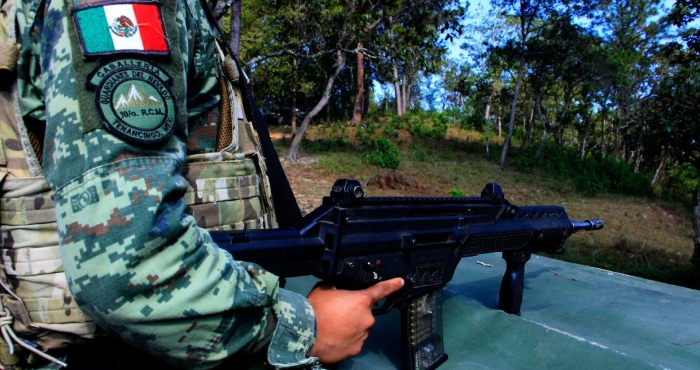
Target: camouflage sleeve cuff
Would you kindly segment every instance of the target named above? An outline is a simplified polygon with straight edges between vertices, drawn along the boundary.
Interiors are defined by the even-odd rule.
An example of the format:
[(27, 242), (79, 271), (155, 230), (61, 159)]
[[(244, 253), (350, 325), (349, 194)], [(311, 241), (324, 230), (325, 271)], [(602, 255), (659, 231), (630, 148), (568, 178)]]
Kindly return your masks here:
[(318, 357), (306, 358), (315, 343), (316, 325), (313, 309), (307, 299), (301, 295), (284, 289), (280, 289), (278, 302), (275, 308), (277, 319), (277, 325), (268, 349), (268, 362), (279, 369), (286, 369), (318, 366)]

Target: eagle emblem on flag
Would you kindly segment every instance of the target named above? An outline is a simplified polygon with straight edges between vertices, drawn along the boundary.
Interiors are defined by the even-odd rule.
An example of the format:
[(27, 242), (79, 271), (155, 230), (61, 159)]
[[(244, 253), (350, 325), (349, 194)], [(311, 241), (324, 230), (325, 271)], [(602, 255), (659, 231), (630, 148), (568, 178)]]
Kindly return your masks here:
[(114, 19), (110, 26), (110, 30), (116, 35), (120, 37), (130, 37), (134, 35), (138, 31), (138, 27), (128, 16), (122, 15)]

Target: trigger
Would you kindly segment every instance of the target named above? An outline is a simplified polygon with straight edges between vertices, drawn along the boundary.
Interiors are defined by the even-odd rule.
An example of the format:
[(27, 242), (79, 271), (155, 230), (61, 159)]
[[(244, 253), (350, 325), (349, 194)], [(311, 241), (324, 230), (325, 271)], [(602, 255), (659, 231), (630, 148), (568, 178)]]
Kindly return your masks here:
[(402, 297), (401, 291), (389, 295), (385, 300), (384, 303), (380, 308), (372, 309), (372, 313), (374, 316), (378, 316), (386, 314), (390, 312), (396, 305), (400, 301), (401, 295)]

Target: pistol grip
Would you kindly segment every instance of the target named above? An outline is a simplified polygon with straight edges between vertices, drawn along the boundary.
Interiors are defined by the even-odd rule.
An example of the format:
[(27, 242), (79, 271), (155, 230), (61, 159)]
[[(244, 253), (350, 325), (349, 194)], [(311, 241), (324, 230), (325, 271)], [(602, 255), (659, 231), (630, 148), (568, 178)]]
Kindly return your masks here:
[(505, 312), (511, 314), (520, 315), (520, 311), (524, 289), (524, 270), (525, 264), (531, 257), (531, 253), (524, 253), (502, 252), (502, 258), (506, 261), (507, 267), (500, 286), (499, 303), (499, 308)]

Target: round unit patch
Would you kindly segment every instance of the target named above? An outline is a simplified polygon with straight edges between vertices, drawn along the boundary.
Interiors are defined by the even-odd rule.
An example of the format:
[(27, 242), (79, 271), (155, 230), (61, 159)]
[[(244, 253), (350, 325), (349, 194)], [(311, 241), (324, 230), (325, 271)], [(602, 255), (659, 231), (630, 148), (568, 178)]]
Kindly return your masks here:
[(175, 129), (177, 113), (173, 95), (170, 89), (171, 77), (160, 67), (148, 61), (137, 59), (123, 59), (108, 63), (97, 68), (89, 78), (88, 83), (96, 92), (96, 107), (102, 119), (103, 125), (112, 133), (128, 141), (142, 143), (157, 143), (165, 140), (171, 136)]

